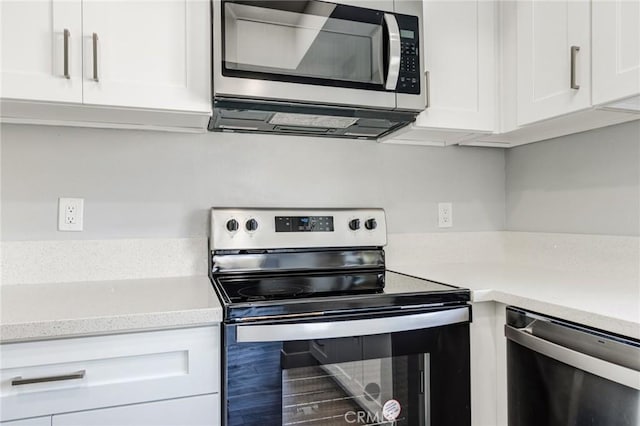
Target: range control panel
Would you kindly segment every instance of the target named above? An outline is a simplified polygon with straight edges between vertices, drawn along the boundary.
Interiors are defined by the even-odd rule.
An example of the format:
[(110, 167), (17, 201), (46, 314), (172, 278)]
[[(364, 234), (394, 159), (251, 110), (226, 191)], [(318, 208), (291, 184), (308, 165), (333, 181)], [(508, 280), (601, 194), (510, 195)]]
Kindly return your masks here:
[(252, 209), (211, 208), (211, 217), (210, 250), (238, 250), (292, 248), (382, 246), (386, 245), (386, 224), (384, 211), (380, 209)]
[(275, 216), (275, 232), (334, 232), (334, 220), (333, 216)]
[(418, 20), (416, 17), (401, 15), (396, 15), (400, 29), (401, 49), (401, 54), (400, 71), (396, 91), (399, 93), (420, 94), (421, 67), (420, 66), (420, 50)]

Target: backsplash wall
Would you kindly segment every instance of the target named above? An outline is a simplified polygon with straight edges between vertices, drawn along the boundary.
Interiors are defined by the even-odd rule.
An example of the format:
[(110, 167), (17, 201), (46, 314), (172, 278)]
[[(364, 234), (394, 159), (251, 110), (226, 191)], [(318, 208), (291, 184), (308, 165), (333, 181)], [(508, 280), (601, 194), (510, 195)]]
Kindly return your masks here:
[(640, 236), (640, 121), (636, 121), (514, 148), (506, 150), (506, 203), (507, 231), (552, 232)]
[[(453, 201), (453, 231), (489, 231), (505, 229), (505, 153), (499, 149), (456, 147), (444, 148), (388, 145), (367, 141), (217, 133), (194, 134), (2, 124), (0, 129), (2, 178), (1, 205), (2, 240), (34, 240), (207, 237), (207, 209), (212, 206), (292, 206), (325, 207), (373, 206), (386, 208), (389, 233), (437, 232), (437, 202)], [(60, 196), (85, 198), (84, 232), (57, 232), (57, 200)]]

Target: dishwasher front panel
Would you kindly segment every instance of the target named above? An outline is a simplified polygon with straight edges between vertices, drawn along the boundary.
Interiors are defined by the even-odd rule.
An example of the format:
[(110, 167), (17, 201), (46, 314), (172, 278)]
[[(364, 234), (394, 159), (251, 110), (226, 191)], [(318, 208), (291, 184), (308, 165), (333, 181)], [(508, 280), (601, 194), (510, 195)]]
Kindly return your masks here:
[(640, 425), (640, 367), (640, 342), (618, 336), (612, 336), (574, 324), (509, 307), (507, 311), (507, 324), (505, 328), (507, 339), (508, 405), (508, 426), (636, 426)]

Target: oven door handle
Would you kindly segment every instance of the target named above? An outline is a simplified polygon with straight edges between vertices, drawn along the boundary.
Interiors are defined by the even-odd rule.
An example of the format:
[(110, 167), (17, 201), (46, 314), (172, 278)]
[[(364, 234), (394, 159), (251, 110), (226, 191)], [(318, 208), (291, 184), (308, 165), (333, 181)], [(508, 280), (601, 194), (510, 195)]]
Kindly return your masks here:
[(470, 320), (469, 306), (459, 308), (449, 309), (433, 312), (387, 317), (341, 321), (258, 325), (237, 325), (236, 341), (240, 343), (257, 342), (271, 342), (320, 339), (327, 339), (390, 333), (431, 328), (465, 322)]
[(533, 351), (554, 359), (575, 368), (579, 369), (608, 380), (640, 391), (640, 372), (630, 368), (615, 364), (605, 360), (588, 355), (549, 341), (533, 335), (526, 328), (520, 329), (509, 325), (505, 325), (505, 336), (510, 340)]
[(387, 33), (389, 44), (389, 54), (388, 61), (387, 78), (385, 84), (385, 90), (395, 90), (396, 88), (399, 76), (401, 60), (401, 39), (399, 26), (396, 17), (392, 14), (385, 13), (384, 18), (387, 29)]

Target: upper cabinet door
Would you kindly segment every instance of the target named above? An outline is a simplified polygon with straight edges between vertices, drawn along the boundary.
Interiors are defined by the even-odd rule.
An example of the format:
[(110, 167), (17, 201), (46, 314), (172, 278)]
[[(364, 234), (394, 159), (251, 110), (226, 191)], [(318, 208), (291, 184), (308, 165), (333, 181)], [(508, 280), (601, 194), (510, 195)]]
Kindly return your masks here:
[(418, 117), (416, 125), (422, 127), (484, 131), (494, 131), (495, 116), (496, 60), (495, 52), (496, 40), (496, 2), (477, 0), (452, 1), (448, 0), (424, 0), (424, 41), (425, 69), (428, 73), (428, 91), (429, 107)]
[(0, 59), (0, 97), (7, 98), (81, 103), (82, 98), (81, 0), (45, 0), (35, 1), (13, 0), (1, 0), (0, 5), (0, 28), (1, 34)]
[(97, 105), (204, 112), (211, 111), (210, 66), (210, 2), (188, 0), (134, 1), (83, 0), (84, 80), (84, 103)]
[(590, 89), (591, 85), (590, 18), (590, 2), (586, 0), (519, 0), (517, 6), (517, 121), (519, 126), (588, 108), (591, 104)]
[(593, 104), (597, 105), (627, 97), (640, 94), (640, 0), (594, 0), (592, 6), (593, 86)]

